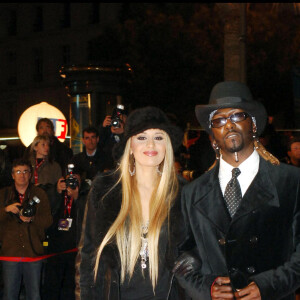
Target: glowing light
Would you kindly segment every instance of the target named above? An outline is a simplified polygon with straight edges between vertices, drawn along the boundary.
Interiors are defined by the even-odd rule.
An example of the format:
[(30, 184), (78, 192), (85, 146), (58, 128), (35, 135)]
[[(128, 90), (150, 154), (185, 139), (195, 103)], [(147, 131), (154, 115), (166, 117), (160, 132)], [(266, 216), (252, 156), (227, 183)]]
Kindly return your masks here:
[(37, 133), (36, 130), (36, 124), (39, 119), (43, 118), (47, 118), (51, 120), (54, 124), (54, 128), (55, 136), (62, 142), (65, 140), (68, 129), (68, 125), (65, 117), (62, 112), (55, 107), (51, 105), (46, 102), (42, 102), (32, 106), (25, 110), (21, 116), (18, 123), (18, 133), (21, 141), (26, 147), (30, 145)]

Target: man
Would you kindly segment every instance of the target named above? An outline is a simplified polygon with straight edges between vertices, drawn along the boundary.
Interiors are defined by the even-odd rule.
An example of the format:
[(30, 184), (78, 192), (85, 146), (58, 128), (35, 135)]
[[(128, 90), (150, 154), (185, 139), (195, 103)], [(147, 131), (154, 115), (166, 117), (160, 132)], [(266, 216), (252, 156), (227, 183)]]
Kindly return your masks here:
[[(127, 114), (126, 110), (125, 110), (123, 105), (118, 105), (114, 111), (112, 115), (107, 115), (104, 120), (99, 132), (100, 140), (99, 144), (99, 148), (104, 152), (106, 159), (106, 170), (113, 169), (116, 165), (116, 158), (121, 156), (121, 153), (113, 153), (114, 146), (122, 140), (124, 132), (124, 126), (126, 122)], [(114, 112), (118, 109), (119, 114), (118, 116), (119, 120), (118, 124), (112, 124), (112, 121), (117, 114)]]
[[(37, 135), (45, 135), (49, 137), (50, 141), (50, 152), (49, 157), (53, 158), (56, 162), (58, 162), (61, 168), (63, 176), (64, 175), (66, 175), (66, 169), (68, 161), (72, 158), (73, 154), (73, 153), (72, 149), (67, 146), (63, 143), (61, 143), (55, 135), (54, 128), (54, 126), (51, 120), (47, 118), (42, 118), (37, 121), (36, 127)], [(31, 146), (31, 145), (26, 148), (24, 157), (27, 159), (29, 158), (29, 154)]]
[[(198, 267), (192, 263), (183, 271), (184, 261), (180, 259), (174, 271), (193, 299), (250, 299), (259, 300), (294, 299), (294, 292), (300, 285), (300, 172), (298, 168), (282, 164), (262, 147), (256, 140), (263, 130), (267, 117), (264, 107), (258, 102), (254, 101), (247, 86), (239, 82), (227, 81), (218, 84), (213, 88), (208, 105), (196, 105), (196, 118), (212, 137), (213, 144), (220, 157), (212, 169), (183, 188), (182, 199), (183, 213), (188, 232), (187, 237), (190, 242), (194, 241), (200, 261)], [(195, 272), (188, 272), (192, 264)]]
[(98, 148), (97, 148), (99, 140), (99, 135), (97, 129), (94, 127), (90, 127), (83, 129), (82, 136), (82, 142), (84, 145), (84, 151), (73, 156), (70, 163), (74, 164), (74, 173), (80, 174), (82, 181), (86, 180), (91, 181), (95, 177), (97, 173), (103, 171), (106, 163), (106, 158), (104, 153)]
[(57, 187), (57, 200), (58, 206), (53, 213), (53, 225), (48, 229), (47, 234), (49, 238), (48, 253), (55, 253), (56, 255), (47, 259), (45, 270), (45, 275), (43, 291), (43, 300), (66, 299), (70, 300), (75, 299), (75, 260), (77, 252), (76, 250), (80, 236), (86, 199), (89, 188), (88, 184), (81, 180), (79, 174), (72, 174), (76, 180), (71, 184), (63, 177), (58, 180)]
[[(49, 204), (46, 193), (40, 188), (30, 184), (31, 172), (31, 167), (30, 163), (21, 159), (13, 161), (12, 168), (12, 175), (14, 182), (12, 186), (3, 188), (0, 192), (0, 222), (1, 226), (0, 239), (2, 244), (1, 255), (7, 257), (7, 260), (2, 261), (2, 267), (4, 287), (4, 293), (3, 300), (17, 300), (19, 297), (19, 293), (23, 277), (27, 299), (40, 300), (40, 281), (42, 265), (42, 260), (34, 260), (36, 257), (43, 254), (43, 247), (42, 243), (45, 237), (45, 230), (52, 224), (52, 218)], [(35, 196), (41, 201), (35, 205), (36, 212), (32, 214), (23, 215), (24, 211), (22, 208), (26, 208), (28, 204)]]
[(287, 154), (288, 156), (281, 160), (284, 162), (288, 164), (293, 165), (297, 167), (300, 167), (300, 137), (294, 137), (288, 142), (287, 149)]

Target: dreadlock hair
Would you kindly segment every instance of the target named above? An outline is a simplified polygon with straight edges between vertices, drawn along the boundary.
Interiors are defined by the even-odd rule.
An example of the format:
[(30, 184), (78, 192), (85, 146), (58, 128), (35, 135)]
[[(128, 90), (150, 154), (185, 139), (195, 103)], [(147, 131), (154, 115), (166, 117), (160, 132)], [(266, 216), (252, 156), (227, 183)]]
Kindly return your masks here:
[(274, 165), (280, 165), (280, 161), (268, 151), (265, 148), (260, 142), (258, 138), (254, 138), (254, 147), (255, 149), (262, 158)]

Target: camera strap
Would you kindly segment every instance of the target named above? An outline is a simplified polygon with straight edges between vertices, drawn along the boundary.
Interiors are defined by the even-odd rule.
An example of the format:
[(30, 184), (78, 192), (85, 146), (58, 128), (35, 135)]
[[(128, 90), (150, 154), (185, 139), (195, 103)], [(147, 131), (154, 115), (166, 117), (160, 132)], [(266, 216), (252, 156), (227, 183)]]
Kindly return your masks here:
[(43, 159), (39, 162), (38, 163), (38, 159), (36, 159), (36, 164), (34, 172), (35, 185), (36, 184), (38, 183), (38, 171), (39, 167), (43, 164), (45, 160)]
[(71, 212), (73, 201), (73, 197), (69, 197), (67, 194), (67, 192), (65, 192), (64, 201), (64, 217), (66, 217), (70, 218), (71, 214)]
[(23, 204), (24, 199), (25, 195), (26, 194), (22, 194), (18, 193), (19, 199), (21, 204)]

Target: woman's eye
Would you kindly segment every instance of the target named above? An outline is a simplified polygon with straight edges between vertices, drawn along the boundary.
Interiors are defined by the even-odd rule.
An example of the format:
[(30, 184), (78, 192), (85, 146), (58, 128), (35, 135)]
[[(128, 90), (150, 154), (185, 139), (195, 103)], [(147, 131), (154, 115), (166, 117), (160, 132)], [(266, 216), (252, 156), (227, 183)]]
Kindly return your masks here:
[(163, 140), (163, 137), (162, 136), (159, 136), (155, 137), (155, 139), (161, 141), (159, 140)]
[(147, 138), (143, 136), (138, 136), (137, 139), (140, 140), (145, 140)]

